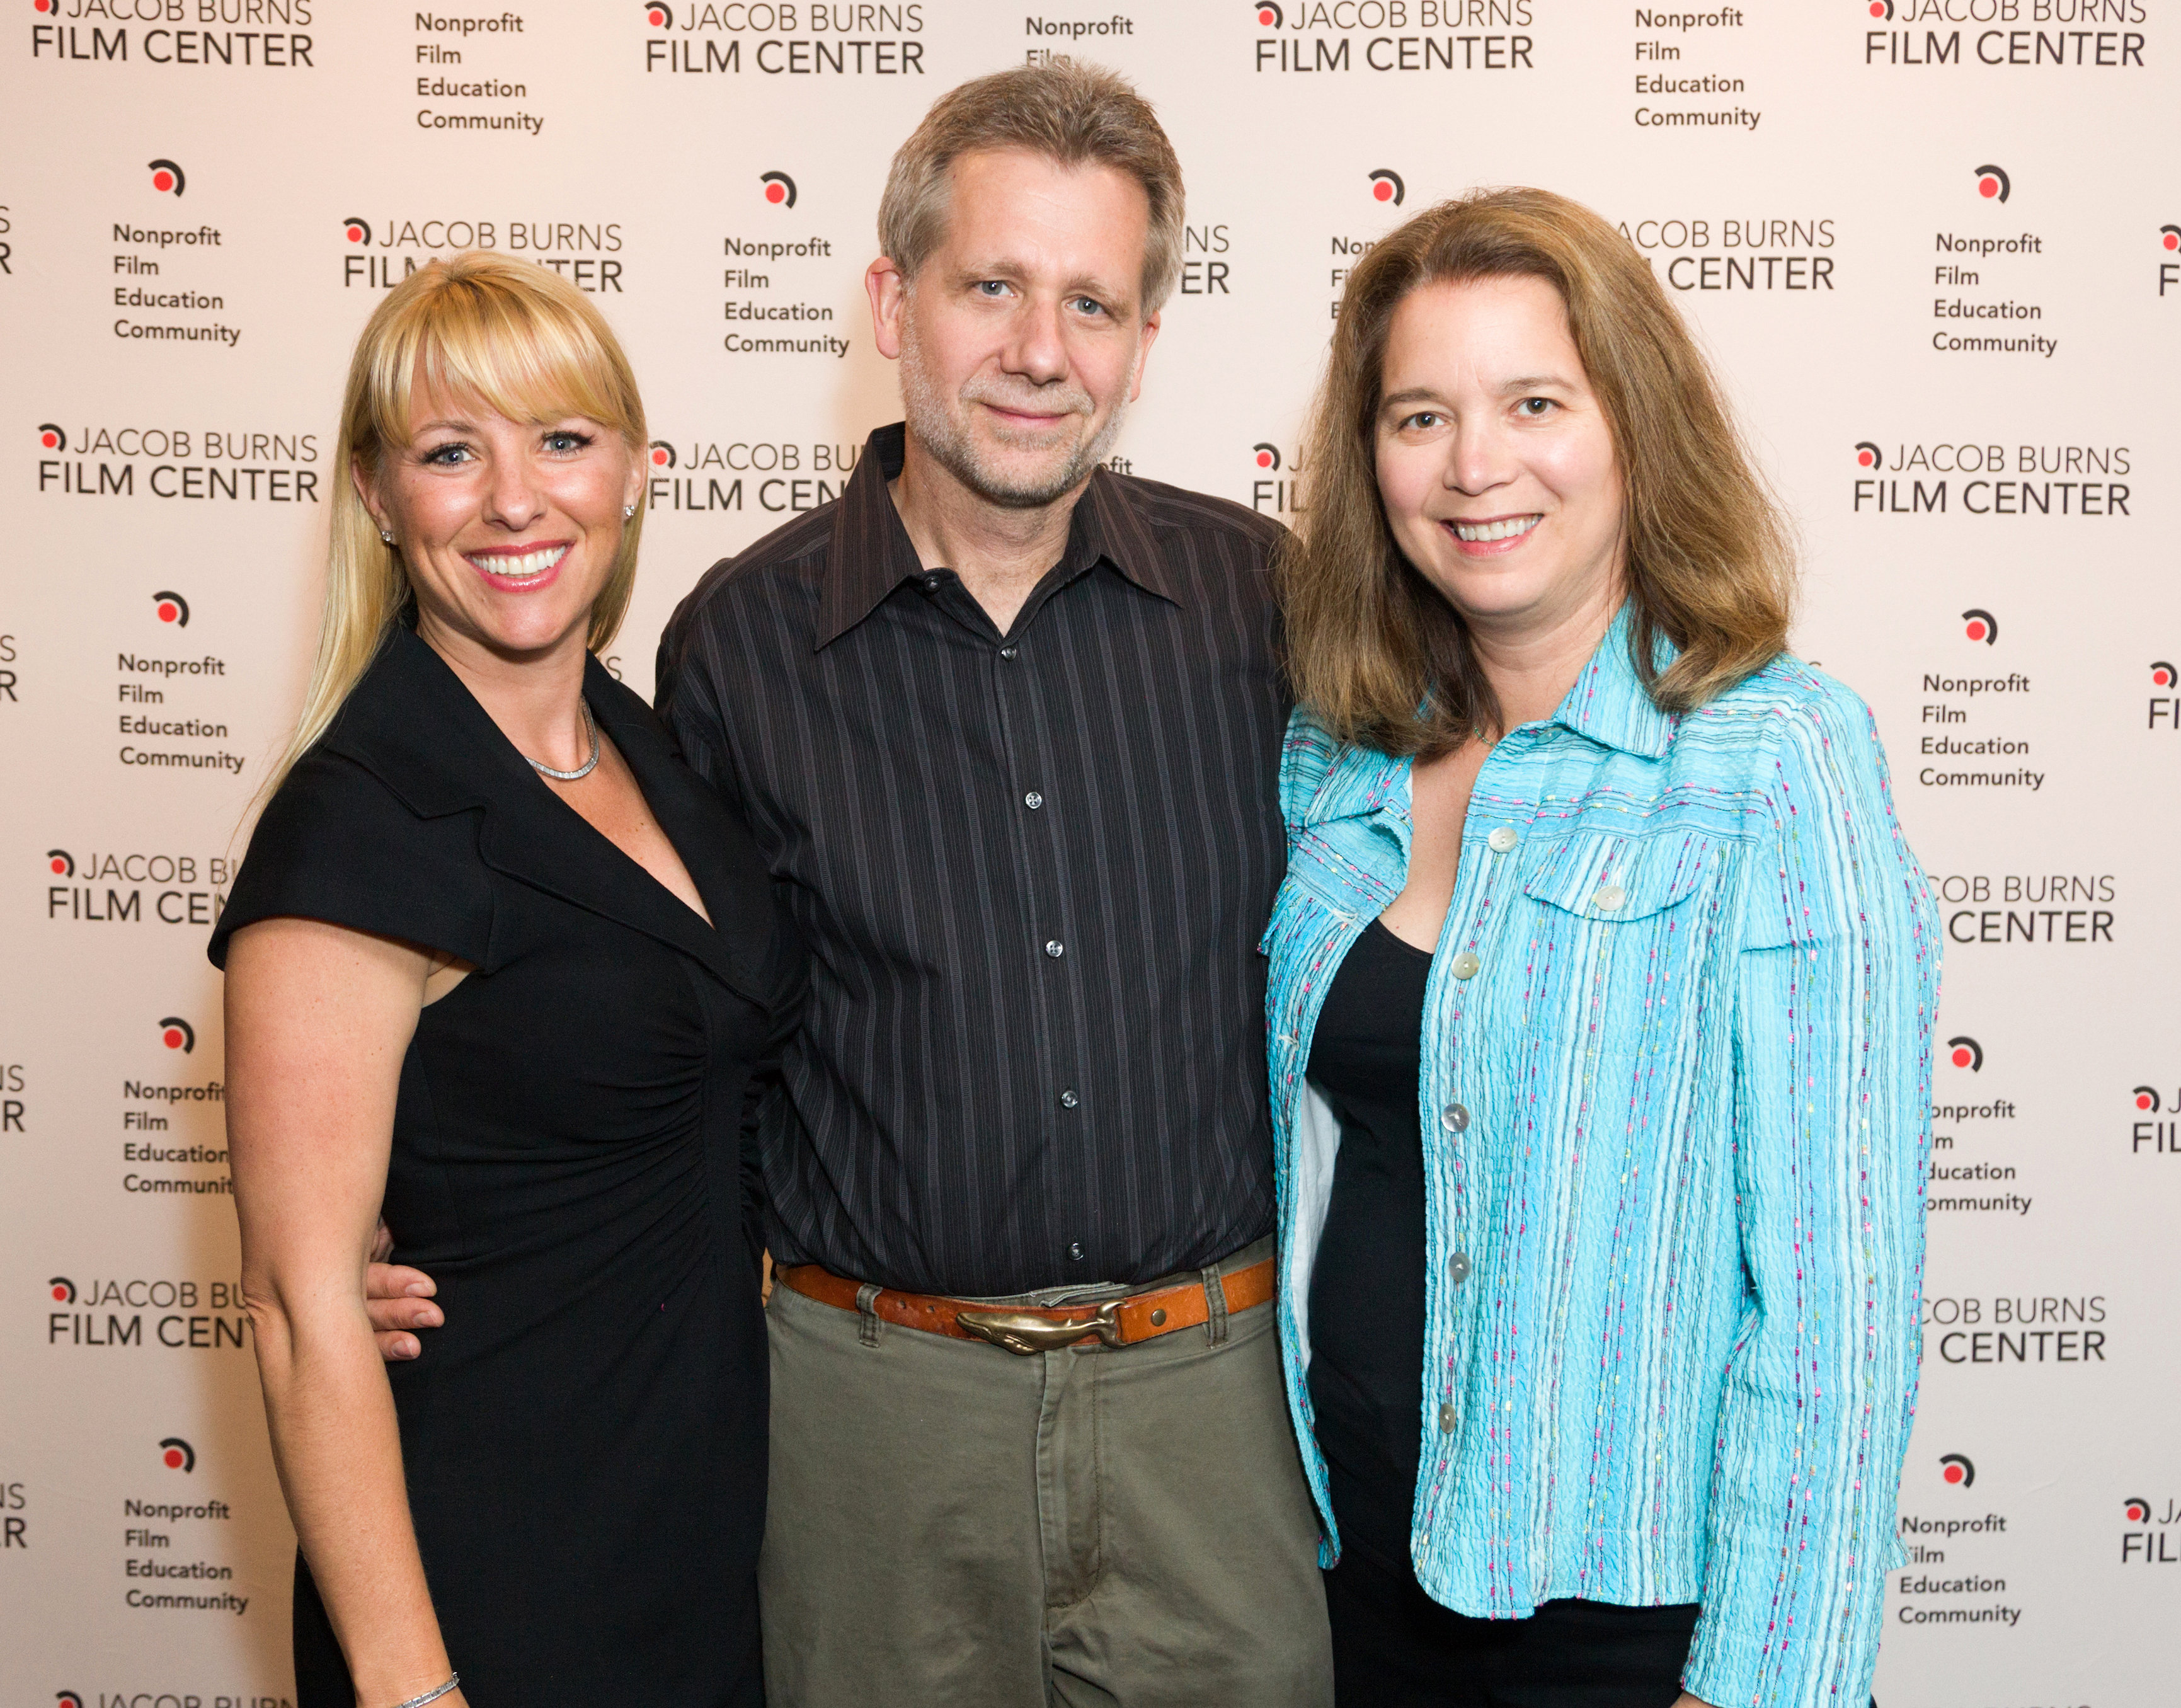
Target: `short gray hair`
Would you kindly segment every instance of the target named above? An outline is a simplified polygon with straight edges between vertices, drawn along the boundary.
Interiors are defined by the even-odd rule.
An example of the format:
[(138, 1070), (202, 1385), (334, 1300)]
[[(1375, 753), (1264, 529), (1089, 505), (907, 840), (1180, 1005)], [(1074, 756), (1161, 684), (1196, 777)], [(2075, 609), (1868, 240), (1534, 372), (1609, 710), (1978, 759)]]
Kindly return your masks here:
[(882, 252), (909, 280), (942, 240), (951, 196), (950, 169), (958, 157), (976, 151), (1015, 149), (1035, 153), (1065, 167), (1098, 163), (1120, 171), (1142, 186), (1150, 207), (1140, 311), (1146, 318), (1161, 307), (1173, 289), (1181, 266), (1185, 202), (1179, 162), (1152, 108), (1124, 79), (1111, 70), (1057, 56), (1049, 62), (1013, 68), (964, 83), (939, 98), (894, 157), (879, 210), (878, 233)]

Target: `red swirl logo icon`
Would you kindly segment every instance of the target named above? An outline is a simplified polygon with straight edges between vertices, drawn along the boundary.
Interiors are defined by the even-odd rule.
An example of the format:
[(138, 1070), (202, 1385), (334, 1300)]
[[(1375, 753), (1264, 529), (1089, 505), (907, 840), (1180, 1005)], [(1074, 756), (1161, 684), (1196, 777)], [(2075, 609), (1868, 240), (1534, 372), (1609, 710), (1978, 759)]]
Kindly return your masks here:
[(653, 440), (649, 443), (649, 462), (656, 467), (670, 469), (676, 466), (677, 460), (676, 454), (671, 444), (663, 440)]
[(52, 1299), (56, 1302), (69, 1304), (75, 1302), (77, 1297), (77, 1291), (72, 1280), (63, 1276), (56, 1276), (49, 1279), (47, 1285)]
[(1399, 174), (1389, 169), (1381, 169), (1370, 172), (1368, 180), (1372, 185), (1372, 195), (1377, 201), (1399, 206), (1405, 201), (1405, 189), (1404, 181)]
[(1998, 631), (1996, 618), (1989, 611), (1978, 608), (1970, 608), (1961, 614), (1965, 624), (1965, 634), (1969, 640), (1990, 645), (1996, 644)]
[(186, 178), (179, 163), (168, 159), (157, 158), (147, 163), (152, 174), (152, 186), (157, 193), (172, 194), (179, 198), (184, 192)]
[(1941, 1456), (1941, 1478), (1949, 1485), (1966, 1488), (1974, 1484), (1976, 1473), (1973, 1462), (1964, 1455), (1952, 1453)]
[(1251, 447), (1256, 466), (1261, 469), (1277, 472), (1282, 466), (1281, 454), (1276, 445), (1267, 442), (1259, 442)]
[(759, 181), (765, 186), (763, 192), (765, 199), (772, 205), (794, 207), (798, 199), (797, 187), (793, 180), (787, 174), (776, 171), (770, 171), (761, 174)]
[(184, 595), (171, 590), (154, 592), (155, 613), (159, 622), (179, 627), (187, 627), (190, 617), (189, 605)]
[(2011, 195), (2011, 180), (2004, 169), (1996, 165), (1987, 164), (1974, 168), (1978, 194), (1983, 198), (2005, 203)]
[(1979, 1073), (1985, 1057), (1979, 1043), (1972, 1037), (1963, 1036), (1948, 1039), (1949, 1060), (1954, 1067)]
[(367, 246), (371, 242), (372, 230), (367, 221), (359, 217), (349, 217), (342, 222), (346, 241), (353, 244)]
[(66, 450), (66, 436), (63, 429), (58, 423), (46, 423), (39, 424), (38, 430), (41, 448), (50, 450)]
[(194, 1029), (186, 1020), (177, 1016), (168, 1016), (159, 1021), (161, 1042), (168, 1050), (179, 1050), (186, 1054), (193, 1052), (195, 1044)]
[(64, 849), (53, 848), (47, 851), (46, 857), (49, 870), (55, 876), (71, 878), (75, 873), (75, 865), (70, 854)]
[(170, 1437), (161, 1440), (158, 1444), (163, 1463), (171, 1469), (178, 1469), (186, 1473), (193, 1473), (196, 1457), (193, 1448), (184, 1438)]

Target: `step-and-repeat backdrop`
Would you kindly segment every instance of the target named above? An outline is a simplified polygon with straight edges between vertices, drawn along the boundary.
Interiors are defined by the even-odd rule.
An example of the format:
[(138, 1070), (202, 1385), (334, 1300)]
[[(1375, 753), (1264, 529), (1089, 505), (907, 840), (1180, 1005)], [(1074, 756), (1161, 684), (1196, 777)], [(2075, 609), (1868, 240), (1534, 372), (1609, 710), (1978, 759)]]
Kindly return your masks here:
[(1347, 268), (1394, 223), (1468, 185), (1529, 182), (1572, 194), (1620, 224), (1712, 349), (1804, 534), (1809, 573), (1797, 644), (1875, 705), (1947, 937), (1935, 1099), (1924, 1388), (1905, 1482), (1877, 1694), (1888, 1708), (2129, 1708), (2170, 1700), (2181, 1649), (2181, 1371), (2175, 1361), (2181, 1200), (2181, 727), (2177, 334), (2181, 336), (2181, 8), (2175, 0), (1763, 0), (1658, 9), (1590, 0), (1133, 0), (1018, 7), (986, 0), (510, 0), (510, 7), (387, 0), (11, 0), (0, 34), (0, 486), (9, 503), (0, 591), (0, 1705), (284, 1705), (291, 1539), (269, 1461), (238, 1274), (224, 1125), (220, 987), (202, 950), (240, 852), (239, 820), (295, 708), (316, 618), (340, 381), (353, 338), (380, 294), (432, 255), (479, 245), (553, 268), (594, 296), (632, 351), (656, 434), (644, 568), (614, 666), (647, 691), (658, 627), (705, 566), (837, 494), (869, 428), (895, 416), (895, 378), (872, 347), (860, 282), (888, 156), (939, 91), (977, 73), (1069, 52), (1122, 68), (1159, 104), (1189, 174), (1187, 262), (1117, 465), (1288, 517), (1308, 489), (1295, 439)]

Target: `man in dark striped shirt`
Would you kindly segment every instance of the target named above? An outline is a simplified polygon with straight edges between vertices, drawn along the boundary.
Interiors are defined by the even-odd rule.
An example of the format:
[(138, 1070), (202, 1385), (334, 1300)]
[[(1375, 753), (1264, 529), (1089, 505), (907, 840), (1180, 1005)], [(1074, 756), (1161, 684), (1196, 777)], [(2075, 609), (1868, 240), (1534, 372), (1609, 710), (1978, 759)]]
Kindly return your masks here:
[(1330, 1700), (1316, 1539), (1279, 1386), (1271, 1292), (1273, 1198), (1258, 941), (1284, 866), (1276, 771), (1285, 713), (1265, 567), (1278, 528), (1240, 507), (1101, 467), (1136, 388), (1179, 257), (1179, 169), (1149, 108), (1110, 75), (1057, 65), (1002, 73), (944, 97), (893, 163), (870, 284), (879, 347), (900, 361), (908, 423), (874, 433), (843, 495), (713, 569), (677, 611), (662, 643), (659, 703), (689, 759), (747, 817), (814, 953), (813, 1003), (761, 1135), (775, 1264), (773, 1493), (762, 1588), (772, 1702), (1308, 1704)]
[(1112, 75), (1059, 62), (986, 77), (944, 96), (894, 160), (869, 282), (878, 347), (899, 361), (908, 422), (873, 434), (842, 496), (713, 568), (677, 611), (661, 643), (657, 700), (686, 755), (748, 821), (813, 952), (812, 1003), (759, 1123), (773, 1263), (771, 1490), (761, 1586), (769, 1703), (778, 1708), (875, 1704), (1039, 1708), (1049, 1702), (1247, 1708), (1330, 1704), (1331, 1668), (1313, 1514), (1285, 1406), (1273, 1313), (1273, 1196), (1259, 941), (1284, 865), (1276, 779), (1285, 717), (1267, 567), (1278, 527), (1241, 507), (1105, 469), (1179, 268), (1183, 213), (1179, 167), (1150, 108)]

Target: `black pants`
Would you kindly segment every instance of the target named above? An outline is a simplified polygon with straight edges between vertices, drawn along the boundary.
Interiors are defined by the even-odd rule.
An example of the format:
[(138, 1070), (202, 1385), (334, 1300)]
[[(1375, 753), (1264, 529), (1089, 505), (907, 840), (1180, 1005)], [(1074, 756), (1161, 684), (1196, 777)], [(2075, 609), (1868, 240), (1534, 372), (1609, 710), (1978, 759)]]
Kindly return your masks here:
[(1488, 1620), (1461, 1616), (1432, 1600), (1406, 1570), (1397, 1574), (1350, 1548), (1325, 1578), (1333, 1645), (1337, 1708), (1670, 1708), (1681, 1691), (1679, 1680), (1700, 1609), (1694, 1604), (1633, 1608), (1574, 1599), (1547, 1601), (1529, 1618)]

